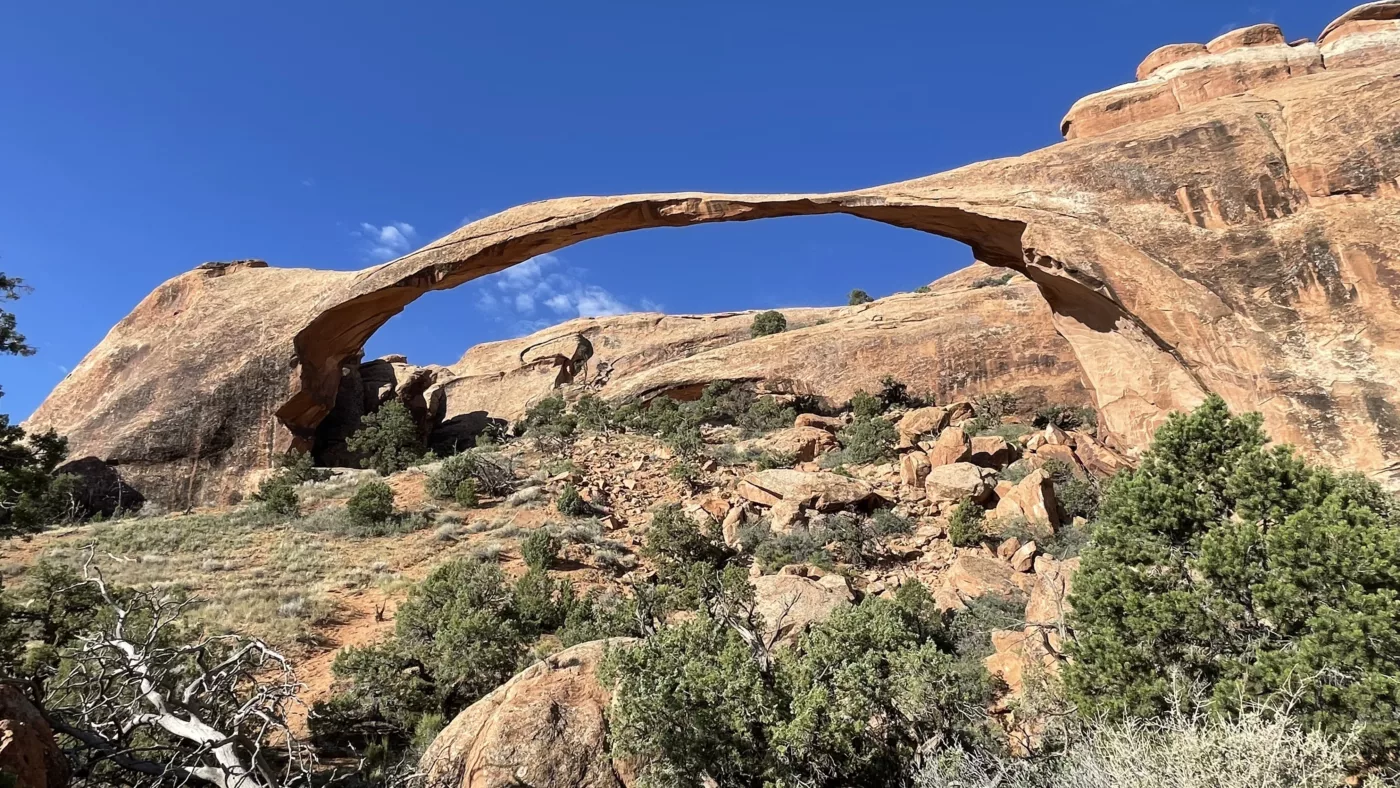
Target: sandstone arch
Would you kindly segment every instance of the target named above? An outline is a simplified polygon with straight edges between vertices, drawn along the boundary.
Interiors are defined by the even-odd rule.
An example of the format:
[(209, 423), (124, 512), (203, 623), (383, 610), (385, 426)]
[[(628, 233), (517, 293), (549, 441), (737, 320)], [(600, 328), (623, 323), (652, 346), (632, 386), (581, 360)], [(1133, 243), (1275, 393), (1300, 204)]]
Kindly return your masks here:
[(799, 195), (680, 194), (558, 199), (524, 205), (469, 225), (399, 260), (352, 274), (245, 265), (204, 267), (160, 286), (67, 377), (30, 421), (74, 436), (77, 451), (117, 463), (148, 495), (167, 500), (210, 501), (230, 497), (250, 469), (266, 466), (274, 452), (310, 437), (335, 400), (341, 360), (414, 299), (593, 237), (645, 228), (838, 212), (967, 242), (980, 260), (1020, 271), (1035, 281), (1053, 310), (1055, 326), (1075, 351), (1108, 429), (1127, 448), (1141, 446), (1165, 414), (1218, 392), (1236, 408), (1261, 410), (1273, 435), (1327, 461), (1386, 477), (1400, 471), (1400, 266), (1394, 255), (1400, 224), (1400, 2), (1383, 2), (1338, 20), (1320, 47), (1282, 44), (1272, 30), (1250, 28), (1209, 43), (1153, 53), (1141, 82), (1086, 98), (1065, 119), (1070, 141), (1013, 159), (987, 162), (916, 180), (848, 192)]

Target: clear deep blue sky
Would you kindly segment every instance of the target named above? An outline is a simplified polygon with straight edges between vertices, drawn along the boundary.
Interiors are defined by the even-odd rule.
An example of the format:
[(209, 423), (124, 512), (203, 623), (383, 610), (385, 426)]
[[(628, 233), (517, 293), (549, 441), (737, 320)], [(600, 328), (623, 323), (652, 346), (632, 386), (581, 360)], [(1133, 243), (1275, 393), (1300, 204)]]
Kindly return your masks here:
[[(1290, 38), (1310, 37), (1359, 0), (1127, 0), (956, 2), (443, 2), (53, 2), (5, 3), (0, 22), (0, 270), (23, 277), (36, 291), (16, 305), (20, 326), (41, 352), (34, 358), (0, 360), (1, 409), (23, 418), (111, 327), (159, 283), (205, 261), (260, 257), (277, 266), (359, 269), (447, 233), (462, 223), (523, 202), (556, 196), (682, 190), (757, 192), (839, 190), (915, 177), (994, 157), (1015, 155), (1059, 141), (1057, 121), (1077, 97), (1130, 80), (1141, 57), (1163, 43), (1201, 41), (1243, 24), (1276, 21)], [(423, 298), (381, 330), (368, 347), (371, 356), (398, 351), (421, 363), (451, 363), (470, 345), (569, 317), (645, 307), (680, 312), (841, 303), (854, 286), (879, 296), (916, 287), (969, 262), (965, 247), (925, 235), (843, 217), (814, 217), (628, 234), (572, 246), (536, 267)]]

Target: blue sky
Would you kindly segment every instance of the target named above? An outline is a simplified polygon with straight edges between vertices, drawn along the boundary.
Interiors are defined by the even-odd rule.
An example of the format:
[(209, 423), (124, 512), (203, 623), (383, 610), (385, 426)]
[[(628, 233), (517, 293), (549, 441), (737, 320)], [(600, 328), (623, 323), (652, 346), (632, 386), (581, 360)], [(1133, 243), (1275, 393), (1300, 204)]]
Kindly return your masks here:
[[(1059, 141), (1057, 121), (1078, 96), (1128, 81), (1140, 59), (1159, 44), (1205, 40), (1243, 24), (1277, 21), (1289, 37), (1314, 37), (1354, 0), (1129, 0), (954, 2), (496, 2), (76, 2), (6, 3), (0, 24), (0, 270), (23, 277), (36, 291), (15, 306), (21, 329), (41, 351), (34, 359), (0, 359), (1, 408), (22, 418), (144, 296), (161, 282), (206, 261), (261, 257), (274, 265), (353, 269), (376, 263), (510, 205), (555, 196), (684, 190), (756, 192), (838, 190), (920, 176), (984, 159), (1018, 154)], [(369, 354), (400, 352), (421, 363), (450, 363), (471, 345), (569, 317), (644, 308), (683, 312), (840, 303), (854, 286), (878, 296), (915, 287), (969, 262), (965, 247), (933, 237), (844, 217), (812, 217), (627, 234), (570, 247), (536, 265), (421, 299), (374, 336)]]

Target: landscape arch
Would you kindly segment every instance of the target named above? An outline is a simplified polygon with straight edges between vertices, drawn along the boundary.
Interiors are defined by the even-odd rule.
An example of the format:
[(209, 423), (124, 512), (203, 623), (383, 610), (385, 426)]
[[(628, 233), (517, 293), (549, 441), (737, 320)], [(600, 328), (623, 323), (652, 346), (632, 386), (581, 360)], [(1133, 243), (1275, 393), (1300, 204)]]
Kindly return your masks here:
[[(1138, 83), (1084, 99), (1072, 111), (1072, 140), (1018, 157), (986, 162), (907, 182), (831, 194), (720, 195), (696, 193), (555, 199), (520, 206), (470, 224), (398, 260), (357, 272), (275, 268), (256, 261), (202, 266), (159, 286), (70, 373), (26, 424), (67, 434), (75, 457), (98, 457), (152, 499), (175, 505), (232, 501), (290, 446), (307, 447), (335, 401), (342, 361), (357, 354), (374, 331), (422, 294), (454, 286), (587, 239), (638, 229), (837, 213), (949, 237), (969, 245), (979, 260), (1021, 272), (1035, 283), (1051, 308), (1053, 323), (1078, 358), (1105, 431), (1124, 450), (1142, 449), (1166, 415), (1219, 393), (1235, 410), (1259, 410), (1272, 436), (1325, 463), (1363, 471), (1393, 485), (1400, 477), (1400, 267), (1393, 253), (1400, 233), (1400, 82), (1390, 48), (1339, 51), (1322, 69), (1323, 48), (1257, 42), (1282, 63), (1306, 59), (1307, 68), (1241, 71), (1240, 63), (1275, 63), (1226, 51), (1148, 74)], [(1198, 95), (1187, 90), (1212, 73), (1247, 82), (1209, 81), (1230, 95)]]

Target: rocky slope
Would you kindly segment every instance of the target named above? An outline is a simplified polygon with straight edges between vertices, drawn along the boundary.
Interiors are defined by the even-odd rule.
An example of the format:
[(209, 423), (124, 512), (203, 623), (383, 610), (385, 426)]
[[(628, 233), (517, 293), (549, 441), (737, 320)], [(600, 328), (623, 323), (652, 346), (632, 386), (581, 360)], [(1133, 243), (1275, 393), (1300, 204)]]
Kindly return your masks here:
[(1288, 44), (1268, 25), (1236, 31), (1204, 45), (1183, 45), (1152, 53), (1137, 83), (1081, 100), (1065, 121), (1068, 141), (1021, 157), (987, 162), (908, 182), (832, 194), (746, 195), (679, 194), (565, 198), (523, 205), (473, 223), (400, 259), (356, 274), (237, 266), (196, 270), (161, 286), (63, 381), (31, 421), (71, 436), (76, 453), (112, 462), (147, 496), (174, 502), (218, 501), (238, 493), (248, 474), (290, 446), (309, 447), (337, 400), (344, 364), (384, 322), (425, 292), (453, 286), (589, 238), (636, 229), (795, 215), (842, 213), (955, 238), (969, 244), (979, 260), (1020, 271), (1036, 284), (1083, 371), (1107, 432), (1123, 447), (1140, 447), (1166, 414), (1217, 392), (1238, 410), (1262, 410), (1270, 433), (1325, 461), (1387, 478), (1400, 471), (1400, 414), (1395, 407), (1400, 369), (1400, 267), (1392, 253), (1400, 226), (1400, 1), (1362, 5), (1327, 28), (1317, 43)]
[(530, 405), (562, 389), (571, 395), (589, 390), (615, 402), (664, 394), (688, 400), (714, 380), (750, 382), (768, 392), (811, 395), (838, 407), (859, 389), (876, 391), (887, 374), (941, 402), (987, 392), (1014, 392), (1029, 410), (1046, 403), (1090, 405), (1072, 350), (1054, 330), (1049, 310), (1030, 281), (1017, 275), (1006, 281), (987, 265), (975, 265), (934, 282), (925, 293), (903, 293), (860, 306), (783, 310), (790, 326), (783, 334), (754, 339), (750, 333), (754, 312), (695, 315), (634, 314), (569, 321), (522, 338), (474, 346), (452, 367), (415, 368), (394, 357), (344, 367), (335, 412), (320, 425), (317, 456), (328, 464), (349, 464), (348, 455), (337, 448), (357, 425), (361, 414), (398, 395), (424, 420), (434, 444), (468, 446), (490, 419), (505, 423), (520, 419)]

